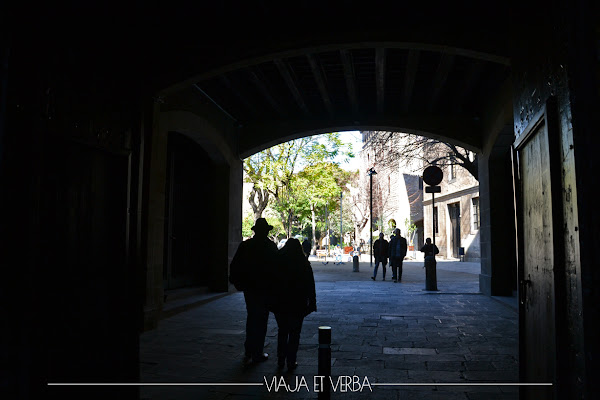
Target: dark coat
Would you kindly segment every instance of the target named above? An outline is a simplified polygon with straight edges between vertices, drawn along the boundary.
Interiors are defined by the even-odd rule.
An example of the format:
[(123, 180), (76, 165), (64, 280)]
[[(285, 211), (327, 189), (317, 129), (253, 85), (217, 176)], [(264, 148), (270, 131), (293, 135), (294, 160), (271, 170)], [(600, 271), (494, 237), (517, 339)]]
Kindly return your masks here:
[(308, 239), (302, 242), (302, 248), (305, 254), (309, 254), (311, 251), (311, 243)]
[(425, 257), (429, 256), (433, 256), (433, 248), (435, 248), (435, 254), (439, 254), (439, 250), (437, 246), (430, 243), (431, 244), (426, 244), (422, 247), (420, 251), (423, 252)]
[(298, 257), (296, 256), (291, 259), (280, 253), (277, 258), (269, 304), (269, 309), (274, 313), (290, 313), (305, 316), (316, 310), (316, 295), (314, 278), (312, 268), (310, 262), (304, 257)]
[(274, 269), (275, 258), (277, 253), (277, 247), (274, 242), (267, 238), (258, 238), (254, 237), (241, 243), (230, 265), (230, 272), (229, 281), (234, 285), (237, 290), (247, 291), (251, 290), (267, 291), (271, 284), (269, 280)]
[(407, 252), (407, 243), (406, 239), (400, 236), (392, 236), (389, 245), (389, 249), (388, 253), (390, 259), (395, 258), (402, 258), (402, 259), (406, 256)]
[(373, 254), (376, 260), (387, 260), (388, 256), (389, 248), (389, 244), (387, 240), (383, 239), (378, 239), (374, 242), (373, 247)]

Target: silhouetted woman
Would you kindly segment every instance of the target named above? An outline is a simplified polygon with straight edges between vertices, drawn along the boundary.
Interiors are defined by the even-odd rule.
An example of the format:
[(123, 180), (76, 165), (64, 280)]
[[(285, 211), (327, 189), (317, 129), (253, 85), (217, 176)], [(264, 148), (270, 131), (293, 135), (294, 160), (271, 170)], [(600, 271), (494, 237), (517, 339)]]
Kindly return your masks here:
[(300, 335), (304, 317), (316, 310), (316, 298), (314, 278), (310, 262), (306, 258), (299, 240), (290, 238), (278, 253), (277, 263), (274, 275), (271, 306), (271, 310), (274, 314), (278, 325), (278, 344), (277, 349), (278, 367), (282, 369), (287, 362), (288, 369), (295, 369), (297, 365), (296, 358), (299, 345)]

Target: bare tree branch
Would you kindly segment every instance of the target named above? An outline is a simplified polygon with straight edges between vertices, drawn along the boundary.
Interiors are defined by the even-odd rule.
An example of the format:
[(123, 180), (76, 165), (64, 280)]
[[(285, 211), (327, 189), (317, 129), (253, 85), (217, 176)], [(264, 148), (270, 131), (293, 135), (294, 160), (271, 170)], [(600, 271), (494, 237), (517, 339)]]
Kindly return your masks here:
[(452, 144), (417, 135), (397, 132), (381, 131), (365, 131), (366, 139), (365, 147), (372, 151), (374, 155), (372, 164), (377, 165), (379, 169), (395, 168), (400, 164), (408, 168), (411, 172), (420, 173), (424, 167), (431, 165), (446, 166), (456, 165), (468, 171), (478, 181), (478, 158), (476, 154)]

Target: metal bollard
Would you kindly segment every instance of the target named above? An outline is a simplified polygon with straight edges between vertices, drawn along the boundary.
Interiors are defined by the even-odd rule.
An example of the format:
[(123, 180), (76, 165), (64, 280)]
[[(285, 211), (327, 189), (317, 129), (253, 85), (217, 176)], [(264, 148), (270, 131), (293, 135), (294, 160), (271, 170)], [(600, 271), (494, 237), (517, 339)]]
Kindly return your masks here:
[(322, 383), (321, 391), (318, 394), (318, 400), (329, 400), (331, 387), (330, 379), (331, 373), (331, 327), (327, 326), (319, 326), (319, 339), (318, 362), (318, 375), (324, 377)]
[(436, 264), (437, 264), (434, 256), (427, 256), (424, 261), (426, 273), (426, 289), (424, 290), (431, 291), (437, 291)]

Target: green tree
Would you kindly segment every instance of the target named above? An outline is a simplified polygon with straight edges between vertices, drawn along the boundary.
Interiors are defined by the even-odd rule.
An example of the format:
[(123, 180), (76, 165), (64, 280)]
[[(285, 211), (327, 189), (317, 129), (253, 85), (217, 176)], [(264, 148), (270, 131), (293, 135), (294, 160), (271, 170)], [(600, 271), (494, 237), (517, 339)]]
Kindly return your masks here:
[[(354, 232), (356, 223), (355, 222), (352, 210), (352, 199), (347, 188), (342, 188), (343, 194), (342, 200), (343, 204), (342, 209), (342, 214), (343, 226), (340, 226), (340, 218), (339, 195), (338, 198), (335, 212), (330, 214), (330, 222), (331, 228), (335, 235), (341, 237), (341, 242), (348, 246), (351, 242), (346, 242), (345, 235), (350, 232), (350, 240), (352, 240), (352, 236)], [(343, 228), (343, 232), (340, 232), (340, 228)]]
[(292, 217), (298, 212), (298, 204), (303, 200), (297, 194), (294, 187), (294, 174), (300, 168), (331, 160), (340, 154), (350, 157), (354, 157), (351, 145), (343, 143), (338, 132), (328, 134), (301, 138), (277, 145), (253, 155), (244, 160), (245, 181), (253, 184), (248, 200), (252, 208), (255, 220), (261, 217), (266, 208), (270, 204), (279, 212), (282, 223), (288, 226), (288, 236), (291, 230)]
[[(344, 233), (350, 232), (354, 233), (354, 228), (356, 224), (352, 210), (353, 200), (351, 195), (349, 186), (358, 178), (358, 171), (350, 172), (351, 171), (346, 171), (336, 166), (331, 171), (339, 189), (336, 195), (334, 206), (330, 213), (330, 228), (334, 235), (339, 236), (341, 243), (344, 243)], [(340, 202), (340, 193), (342, 193), (341, 198), (343, 203), (341, 206), (343, 225), (343, 232), (340, 232)]]
[(243, 218), (242, 223), (242, 237), (245, 239), (250, 237), (254, 234), (251, 228), (254, 226), (255, 219), (254, 221), (253, 216), (252, 214), (248, 214)]
[[(269, 232), (269, 236), (272, 240), (277, 241), (285, 232), (284, 228), (277, 216), (267, 215), (265, 219), (266, 219), (269, 224), (273, 226), (273, 229)], [(254, 235), (254, 231), (252, 229), (255, 223), (255, 220), (252, 213), (248, 213), (242, 220), (242, 237), (245, 239), (252, 237)]]
[(269, 233), (270, 238), (277, 243), (279, 239), (285, 236), (285, 228), (278, 217), (278, 216), (274, 215), (270, 215), (267, 212), (266, 219), (269, 224), (273, 226), (273, 229)]
[(409, 245), (413, 245), (414, 236), (415, 236), (417, 229), (417, 225), (413, 223), (409, 220), (411, 219), (406, 218), (404, 223), (405, 227), (405, 232), (407, 232), (407, 236), (408, 242)]
[[(347, 191), (344, 183), (348, 181), (350, 176), (353, 173), (342, 170), (337, 164), (330, 162), (322, 162), (313, 165), (309, 165), (300, 172), (294, 176), (292, 187), (294, 194), (289, 197), (295, 200), (294, 209), (299, 218), (307, 224), (310, 223), (312, 232), (313, 246), (316, 246), (317, 241), (316, 233), (318, 226), (317, 216), (323, 214), (326, 208), (331, 220), (335, 220), (335, 215), (339, 210), (339, 195), (342, 190)], [(330, 223), (330, 227), (336, 230)], [(318, 228), (325, 228), (325, 225)], [(338, 227), (339, 225), (339, 215), (338, 217)]]

